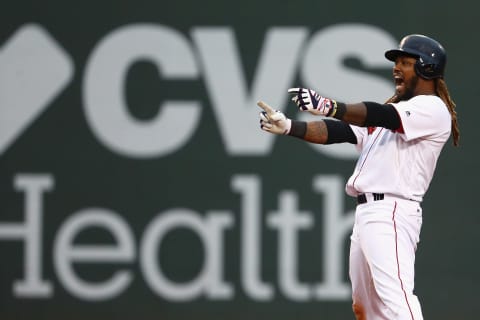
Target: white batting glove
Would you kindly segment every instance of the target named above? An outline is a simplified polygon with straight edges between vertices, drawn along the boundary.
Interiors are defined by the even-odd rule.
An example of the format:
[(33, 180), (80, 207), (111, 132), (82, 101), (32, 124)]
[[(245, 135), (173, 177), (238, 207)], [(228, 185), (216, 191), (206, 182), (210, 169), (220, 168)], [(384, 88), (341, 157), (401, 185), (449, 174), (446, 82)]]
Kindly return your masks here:
[(299, 107), (300, 111), (307, 111), (315, 115), (328, 116), (332, 116), (336, 110), (336, 101), (328, 98), (321, 96), (313, 90), (304, 88), (291, 88), (287, 91), (293, 95), (292, 100)]
[(260, 125), (261, 129), (270, 133), (287, 135), (290, 131), (291, 127), (291, 119), (287, 118), (281, 111), (275, 110), (263, 101), (260, 101), (256, 104), (265, 111), (260, 112)]

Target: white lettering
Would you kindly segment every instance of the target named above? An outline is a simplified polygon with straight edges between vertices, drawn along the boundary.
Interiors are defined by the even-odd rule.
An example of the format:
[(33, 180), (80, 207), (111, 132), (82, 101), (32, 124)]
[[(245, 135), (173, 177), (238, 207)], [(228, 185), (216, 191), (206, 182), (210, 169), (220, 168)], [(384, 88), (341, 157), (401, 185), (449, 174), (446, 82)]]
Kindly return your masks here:
[[(184, 302), (199, 298), (202, 294), (213, 300), (225, 300), (234, 298), (235, 292), (233, 285), (225, 280), (224, 233), (234, 225), (234, 214), (229, 211), (209, 210), (203, 217), (200, 213), (187, 209), (180, 208), (168, 210), (156, 216), (146, 227), (140, 243), (140, 269), (149, 287), (161, 297), (171, 301)], [(278, 232), (278, 281), (281, 292), (290, 300), (307, 301), (315, 298), (321, 300), (344, 300), (350, 297), (350, 288), (343, 274), (345, 236), (352, 228), (354, 213), (343, 214), (343, 182), (340, 175), (321, 175), (315, 177), (313, 183), (314, 190), (324, 195), (323, 217), (323, 250), (323, 281), (314, 285), (299, 282), (299, 232), (314, 227), (313, 214), (308, 211), (299, 211), (298, 194), (293, 191), (280, 191), (278, 198), (278, 210), (267, 213), (267, 225)], [(79, 277), (74, 268), (75, 263), (103, 264), (107, 263), (122, 264), (133, 263), (136, 255), (134, 236), (128, 223), (112, 210), (98, 208), (88, 208), (76, 212), (61, 225), (53, 242), (53, 264), (61, 284), (75, 297), (90, 301), (102, 301), (114, 298), (123, 292), (133, 280), (133, 273), (127, 269), (116, 270), (108, 279), (101, 281), (87, 281)], [(41, 194), (53, 188), (53, 178), (48, 175), (32, 175), (22, 174), (15, 177), (16, 190), (25, 190), (25, 223), (0, 223), (0, 240), (25, 240), (25, 279), (14, 283), (14, 294), (19, 297), (49, 297), (54, 293), (50, 281), (42, 280), (42, 207)], [(268, 301), (274, 299), (274, 288), (272, 284), (262, 281), (262, 245), (261, 177), (254, 175), (234, 175), (231, 181), (231, 188), (240, 194), (240, 283), (246, 294), (255, 301)], [(162, 269), (162, 261), (159, 257), (162, 242), (166, 235), (177, 228), (187, 228), (199, 236), (204, 249), (205, 258), (200, 272), (191, 281), (180, 283), (170, 280)], [(112, 235), (114, 244), (76, 245), (75, 240), (80, 233), (89, 228), (100, 228)]]
[(286, 93), (295, 76), (296, 64), (302, 45), (307, 35), (307, 28), (273, 28), (267, 32), (265, 43), (250, 90), (241, 67), (241, 60), (238, 54), (239, 50), (234, 40), (234, 31), (230, 28), (194, 28), (192, 36), (199, 51), (199, 57), (203, 63), (205, 81), (215, 114), (227, 152), (231, 155), (265, 155), (271, 152), (275, 136), (265, 134), (259, 130), (258, 122), (254, 119), (260, 110), (255, 103), (261, 99), (266, 101), (277, 109), (282, 110), (286, 107), (287, 101)]
[[(157, 216), (147, 227), (141, 243), (140, 265), (148, 284), (155, 293), (169, 300), (181, 302), (189, 301), (199, 297), (204, 291), (210, 298), (224, 299), (233, 297), (233, 290), (230, 284), (224, 282), (220, 277), (224, 274), (223, 269), (222, 236), (223, 230), (231, 226), (233, 222), (232, 214), (228, 212), (219, 212), (208, 214), (204, 221), (199, 214), (190, 210), (189, 209), (172, 209)], [(189, 228), (199, 236), (205, 249), (205, 261), (202, 269), (196, 278), (187, 283), (174, 283), (165, 276), (161, 269), (161, 261), (157, 255), (162, 241), (166, 234), (172, 230), (181, 227)]]
[(265, 301), (273, 299), (273, 289), (271, 285), (261, 281), (260, 268), (261, 270), (261, 252), (262, 244), (261, 237), (260, 204), (261, 190), (259, 177), (252, 175), (237, 175), (232, 178), (231, 186), (233, 190), (242, 194), (241, 205), (242, 210), (241, 233), (241, 277), (242, 285), (246, 293), (255, 300)]
[(137, 158), (147, 158), (164, 156), (177, 150), (187, 143), (192, 136), (199, 122), (201, 108), (199, 103), (194, 101), (168, 101), (164, 102), (157, 117), (153, 120), (147, 121), (140, 121), (132, 117), (128, 112), (124, 92), (126, 75), (129, 67), (135, 62), (141, 60), (147, 60), (154, 63), (165, 79), (196, 79), (199, 72), (191, 49), (186, 39), (178, 32), (166, 26), (142, 24), (131, 26), (123, 27), (111, 33), (98, 44), (88, 61), (84, 77), (83, 94), (85, 112), (89, 124), (93, 132), (106, 147), (119, 154)]
[(314, 189), (324, 195), (324, 201), (323, 214), (324, 218), (323, 239), (324, 262), (323, 269), (324, 271), (323, 278), (326, 282), (319, 284), (316, 288), (316, 294), (319, 300), (327, 299), (336, 300), (348, 299), (351, 295), (350, 285), (343, 281), (344, 277), (342, 272), (344, 263), (345, 254), (343, 250), (346, 236), (351, 230), (354, 220), (354, 213), (350, 212), (344, 215), (343, 210), (343, 190), (344, 182), (340, 175), (321, 175), (314, 178), (313, 185)]
[[(67, 290), (75, 296), (85, 300), (106, 300), (117, 296), (129, 285), (133, 277), (132, 272), (125, 270), (117, 271), (110, 279), (99, 283), (89, 283), (76, 276), (73, 266), (73, 262), (94, 263), (123, 263), (132, 262), (135, 257), (134, 239), (129, 226), (119, 215), (106, 209), (96, 208), (90, 208), (75, 213), (63, 223), (58, 232), (54, 245), (54, 264), (59, 278)], [(89, 227), (99, 227), (105, 229), (114, 237), (115, 245), (74, 245), (75, 238), (80, 232)]]
[(290, 191), (283, 191), (279, 196), (279, 212), (274, 212), (269, 216), (267, 221), (269, 226), (278, 230), (279, 234), (279, 243), (277, 249), (279, 260), (278, 264), (280, 269), (279, 276), (280, 287), (287, 298), (299, 301), (305, 301), (309, 299), (311, 292), (309, 286), (304, 284), (299, 284), (297, 267), (298, 261), (298, 239), (297, 234), (299, 230), (313, 227), (313, 218), (311, 213), (298, 211), (298, 197), (297, 193)]
[[(273, 27), (266, 31), (264, 42), (251, 83), (247, 83), (233, 29), (229, 27), (194, 27), (191, 36), (197, 51), (192, 48), (187, 38), (176, 30), (164, 25), (141, 23), (121, 27), (106, 35), (96, 46), (87, 60), (82, 87), (82, 96), (86, 118), (92, 131), (102, 144), (110, 150), (124, 156), (136, 158), (149, 158), (166, 156), (181, 149), (194, 135), (200, 120), (202, 104), (198, 101), (169, 100), (163, 102), (156, 117), (147, 121), (137, 119), (129, 113), (125, 96), (126, 78), (129, 68), (137, 61), (147, 61), (155, 64), (162, 80), (197, 80), (202, 75), (227, 154), (233, 155), (269, 155), (277, 136), (265, 134), (259, 130), (257, 121), (252, 121), (258, 111), (257, 100), (263, 99), (279, 110), (285, 110), (288, 104), (286, 89), (290, 86), (302, 85), (316, 89), (320, 94), (346, 102), (366, 100), (385, 101), (393, 92), (393, 84), (373, 71), (391, 68), (391, 63), (382, 56), (385, 50), (396, 46), (397, 40), (383, 29), (371, 25), (354, 23), (334, 25), (320, 30), (307, 40), (308, 29), (301, 27)], [(27, 25), (5, 45), (5, 51), (0, 62), (7, 67), (7, 76), (0, 79), (8, 90), (1, 95), (6, 103), (0, 103), (0, 113), (8, 116), (0, 117), (0, 154), (12, 143), (55, 95), (59, 93), (73, 76), (73, 63), (37, 25)], [(17, 88), (9, 80), (21, 61), (16, 53), (23, 46), (36, 47), (39, 42), (41, 49), (37, 58), (54, 57), (45, 64), (59, 72), (60, 78), (48, 75), (41, 87), (53, 89), (46, 94), (30, 81), (25, 97), (19, 97)], [(346, 144), (328, 146), (309, 144), (315, 150), (333, 158), (353, 159), (358, 156), (353, 146)], [(359, 62), (360, 67), (356, 68), (344, 64), (349, 57)], [(27, 101), (27, 109), (11, 107), (20, 101)], [(311, 119), (307, 113), (296, 113), (295, 117), (301, 120)], [(300, 83), (293, 83), (297, 73), (299, 67)], [(42, 103), (32, 104), (35, 99)], [(28, 76), (35, 81), (40, 78)], [(9, 59), (13, 63), (3, 63)]]
[(54, 184), (54, 180), (52, 176), (48, 174), (20, 174), (15, 176), (14, 181), (15, 190), (25, 192), (25, 223), (6, 223), (0, 224), (0, 239), (15, 240), (25, 240), (24, 263), (24, 279), (15, 281), (13, 290), (16, 297), (28, 297), (45, 298), (50, 297), (53, 293), (53, 289), (50, 282), (42, 279), (42, 260), (43, 250), (42, 246), (43, 240), (43, 225), (42, 194), (52, 189)]

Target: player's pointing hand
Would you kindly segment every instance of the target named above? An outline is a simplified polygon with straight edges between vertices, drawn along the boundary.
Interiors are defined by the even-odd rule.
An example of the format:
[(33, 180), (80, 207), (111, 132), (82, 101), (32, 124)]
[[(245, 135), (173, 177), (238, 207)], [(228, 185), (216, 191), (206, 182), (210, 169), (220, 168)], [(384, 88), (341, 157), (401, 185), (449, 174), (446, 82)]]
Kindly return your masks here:
[(262, 102), (261, 100), (257, 102), (257, 105), (264, 110), (265, 113), (270, 116), (271, 115), (275, 114), (275, 110), (269, 105), (263, 101)]
[(285, 135), (289, 133), (291, 126), (291, 119), (287, 118), (283, 112), (274, 109), (266, 103), (262, 101), (258, 101), (257, 105), (265, 111), (260, 112), (260, 126), (262, 130), (272, 133), (277, 134), (283, 134)]

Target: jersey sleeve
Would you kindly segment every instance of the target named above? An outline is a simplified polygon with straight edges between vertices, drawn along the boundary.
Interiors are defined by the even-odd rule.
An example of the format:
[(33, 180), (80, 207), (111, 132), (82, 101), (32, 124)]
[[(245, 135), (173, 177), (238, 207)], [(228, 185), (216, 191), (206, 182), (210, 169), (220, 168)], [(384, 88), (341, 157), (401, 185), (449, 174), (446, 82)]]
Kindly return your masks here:
[(408, 141), (424, 137), (429, 137), (442, 136), (450, 133), (451, 127), (451, 118), (447, 107), (439, 97), (435, 96), (416, 96), (407, 101), (402, 101), (398, 103), (391, 103), (397, 111), (401, 121), (401, 130), (403, 138)]
[(361, 151), (363, 147), (365, 137), (367, 136), (368, 132), (366, 127), (361, 127), (353, 125), (350, 125), (351, 128), (353, 132), (357, 139), (356, 149), (359, 151)]

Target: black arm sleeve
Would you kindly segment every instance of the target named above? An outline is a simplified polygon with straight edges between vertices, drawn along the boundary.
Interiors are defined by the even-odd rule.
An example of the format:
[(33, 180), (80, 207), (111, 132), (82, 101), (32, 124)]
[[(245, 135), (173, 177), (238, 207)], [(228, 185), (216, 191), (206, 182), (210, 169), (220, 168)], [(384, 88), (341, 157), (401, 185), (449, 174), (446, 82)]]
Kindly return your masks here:
[(326, 125), (328, 133), (328, 137), (325, 144), (343, 143), (346, 142), (354, 144), (357, 144), (357, 139), (350, 126), (347, 122), (326, 119), (324, 121)]
[(367, 111), (364, 127), (382, 127), (393, 130), (400, 128), (401, 124), (401, 120), (396, 110), (392, 105), (388, 104), (381, 104), (373, 102), (362, 102), (366, 105)]

